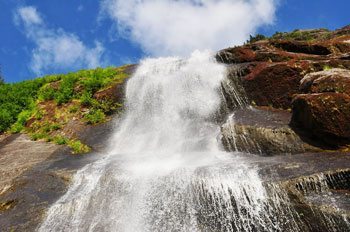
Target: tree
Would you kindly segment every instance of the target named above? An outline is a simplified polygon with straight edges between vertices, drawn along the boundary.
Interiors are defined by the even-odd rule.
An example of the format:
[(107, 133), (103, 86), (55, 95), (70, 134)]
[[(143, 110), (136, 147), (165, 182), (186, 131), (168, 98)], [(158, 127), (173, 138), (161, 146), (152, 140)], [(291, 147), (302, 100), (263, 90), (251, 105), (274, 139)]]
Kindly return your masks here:
[(4, 78), (2, 72), (2, 68), (0, 64), (0, 85), (5, 83)]
[(261, 34), (257, 34), (254, 36), (250, 35), (250, 39), (246, 42), (249, 44), (249, 43), (253, 43), (261, 40), (267, 39), (267, 37)]

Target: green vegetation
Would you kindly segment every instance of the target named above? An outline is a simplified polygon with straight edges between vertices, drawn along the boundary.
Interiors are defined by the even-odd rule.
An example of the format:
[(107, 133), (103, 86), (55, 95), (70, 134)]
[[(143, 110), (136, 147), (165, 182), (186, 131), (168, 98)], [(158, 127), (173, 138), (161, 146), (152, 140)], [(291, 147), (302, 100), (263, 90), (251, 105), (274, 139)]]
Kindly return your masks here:
[(102, 92), (110, 89), (114, 86), (123, 82), (127, 76), (124, 72), (125, 67), (115, 68), (109, 67), (107, 68), (99, 68), (91, 70), (83, 70), (76, 72), (63, 75), (52, 75), (27, 81), (11, 84), (4, 84), (0, 85), (0, 133), (7, 132), (16, 133), (23, 132), (28, 134), (34, 140), (43, 140), (61, 145), (65, 144), (71, 147), (75, 153), (84, 153), (90, 150), (88, 147), (77, 140), (70, 135), (65, 134), (64, 129), (70, 121), (74, 121), (79, 124), (96, 124), (107, 120), (107, 116), (119, 109), (123, 105), (108, 95), (110, 91), (101, 98), (94, 96), (98, 92)]
[(288, 40), (305, 41), (322, 40), (331, 38), (332, 32), (326, 29), (320, 29), (316, 30), (295, 30), (291, 32), (276, 32), (271, 38), (271, 39)]
[(105, 121), (106, 116), (104, 112), (100, 109), (93, 109), (93, 110), (84, 116), (84, 118), (88, 124), (96, 124)]
[(68, 146), (73, 149), (73, 154), (81, 154), (90, 152), (91, 150), (88, 146), (82, 143), (81, 141), (77, 140), (72, 140), (68, 141)]
[(70, 140), (65, 137), (60, 135), (57, 135), (59, 136), (55, 136), (53, 139), (53, 142), (59, 145), (64, 145), (68, 144), (69, 141)]
[(6, 84), (0, 85), (0, 132), (3, 132), (10, 128), (18, 119), (20, 120), (19, 124), (23, 123), (23, 118), (27, 113), (22, 113), (21, 118), (19, 118), (21, 112), (24, 111), (31, 111), (36, 102), (37, 94), (39, 90), (44, 84), (57, 80), (59, 76), (49, 76), (45, 78), (40, 78), (36, 79), (13, 84)]
[(332, 67), (328, 65), (324, 65), (326, 66), (323, 66), (323, 71), (328, 71), (332, 69)]
[(0, 64), (0, 85), (3, 85), (5, 83), (4, 78), (2, 73), (2, 69)]
[(250, 39), (246, 41), (246, 44), (254, 43), (259, 41), (268, 39), (269, 40), (287, 40), (304, 41), (325, 40), (332, 38), (333, 33), (327, 29), (306, 30), (300, 30), (298, 29), (291, 32), (277, 32), (270, 37), (261, 34), (257, 34), (254, 36), (250, 35)]
[(254, 36), (250, 35), (250, 39), (249, 40), (248, 39), (246, 43), (252, 43), (263, 40), (267, 39), (267, 37), (261, 34), (257, 34)]
[(31, 116), (32, 114), (32, 110), (23, 110), (18, 116), (17, 120), (11, 127), (10, 131), (13, 133), (17, 133), (21, 132), (24, 128), (27, 121)]
[[(64, 75), (53, 75), (13, 84), (5, 84), (0, 86), (0, 132), (3, 132), (7, 130), (11, 127), (11, 131), (16, 133), (21, 131), (26, 121), (35, 113), (38, 120), (38, 113), (35, 109), (35, 106), (38, 102), (54, 100), (58, 106), (69, 102), (75, 99), (81, 100), (83, 106), (87, 107), (92, 106), (96, 109), (100, 108), (103, 112), (104, 106), (99, 107), (99, 102), (92, 98), (93, 94), (114, 82), (122, 81), (126, 77), (121, 68), (118, 69), (110, 67), (105, 69), (99, 68), (92, 70), (82, 70), (77, 72)], [(77, 107), (75, 107), (75, 111), (77, 111)]]

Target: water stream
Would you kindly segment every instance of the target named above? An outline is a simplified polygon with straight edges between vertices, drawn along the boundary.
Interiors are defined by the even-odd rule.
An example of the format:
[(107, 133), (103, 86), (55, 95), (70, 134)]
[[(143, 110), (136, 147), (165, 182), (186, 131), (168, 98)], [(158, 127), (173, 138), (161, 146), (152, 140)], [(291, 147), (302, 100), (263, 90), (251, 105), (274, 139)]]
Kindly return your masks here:
[(220, 128), (215, 122), (222, 101), (220, 91), (221, 82), (226, 74), (226, 68), (215, 62), (209, 53), (195, 52), (189, 59), (169, 58), (150, 59), (144, 60), (128, 83), (126, 91), (126, 112), (110, 141), (108, 154), (103, 154), (99, 160), (86, 166), (77, 173), (67, 193), (52, 205), (38, 231), (116, 231), (120, 232), (177, 231), (302, 231), (299, 220), (289, 207), (286, 194), (281, 191), (272, 191), (267, 189), (260, 179), (256, 166), (238, 153), (226, 153), (221, 150), (218, 137)]

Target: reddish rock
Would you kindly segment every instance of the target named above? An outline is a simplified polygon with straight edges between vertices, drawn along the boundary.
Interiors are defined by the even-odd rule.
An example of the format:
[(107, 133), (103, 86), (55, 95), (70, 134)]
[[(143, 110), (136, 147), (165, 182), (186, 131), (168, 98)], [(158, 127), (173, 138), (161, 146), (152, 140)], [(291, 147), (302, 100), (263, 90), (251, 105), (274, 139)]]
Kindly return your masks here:
[[(324, 70), (326, 68), (344, 68), (350, 69), (350, 54), (347, 53), (350, 39), (350, 32), (347, 26), (334, 32), (322, 29), (318, 30), (308, 30), (289, 33), (283, 33), (281, 38), (274, 37), (269, 39), (246, 44), (244, 46), (225, 49), (217, 53), (216, 58), (220, 63), (240, 65), (245, 69), (249, 66), (248, 71), (245, 71), (236, 77), (242, 79), (243, 87), (248, 96), (250, 101), (254, 101), (259, 106), (270, 106), (287, 109), (291, 107), (291, 103), (293, 95), (300, 93), (299, 86), (299, 82), (305, 74)], [(322, 88), (326, 91), (337, 92), (344, 92), (337, 90), (328, 90), (328, 85), (332, 85), (337, 89), (343, 87), (334, 83), (340, 81), (336, 77), (323, 82), (324, 86), (320, 83), (318, 88)]]
[(350, 37), (349, 40), (348, 40), (341, 42), (335, 44), (334, 46), (338, 49), (340, 53), (349, 53), (350, 51)]
[(263, 42), (259, 42), (252, 44), (246, 45), (239, 47), (230, 48), (222, 50), (217, 53), (216, 58), (219, 62), (228, 64), (232, 64), (261, 61), (262, 62), (280, 62), (287, 61), (291, 59), (299, 57), (299, 55), (291, 54), (282, 50), (274, 48), (267, 40)]
[(343, 93), (316, 93), (314, 94), (301, 94), (295, 97), (293, 101), (293, 109), (292, 124), (307, 130), (314, 136), (322, 140), (326, 143), (332, 145), (342, 145), (350, 142), (350, 96)]
[(138, 64), (133, 64), (125, 66), (123, 72), (129, 75), (132, 75), (136, 70), (138, 66)]
[(342, 28), (335, 31), (336, 36), (337, 35), (341, 35), (350, 34), (350, 24)]
[(124, 98), (125, 92), (125, 88), (127, 80), (126, 79), (121, 83), (117, 82), (109, 88), (97, 92), (92, 96), (97, 100), (101, 100), (101, 101), (105, 100), (110, 100), (114, 102), (118, 102), (122, 103)]
[(217, 53), (216, 58), (219, 62), (226, 63), (241, 63), (254, 61), (256, 57), (255, 56), (255, 52), (248, 46), (244, 46), (242, 47), (236, 47), (223, 50)]
[[(279, 33), (269, 39), (246, 44), (240, 47), (224, 49), (217, 54), (216, 59), (220, 62), (227, 64), (234, 64), (235, 69), (229, 70), (228, 78), (231, 82), (240, 84), (243, 88), (241, 92), (245, 92), (248, 98), (247, 102), (253, 102), (258, 106), (269, 106), (286, 109), (293, 108), (293, 124), (298, 125), (300, 133), (311, 134), (332, 145), (337, 145), (349, 142), (350, 112), (349, 108), (350, 84), (350, 72), (343, 69), (350, 69), (350, 26), (331, 32), (325, 29), (315, 30), (299, 30), (289, 33)], [(230, 99), (230, 92), (224, 91), (225, 99)], [(330, 68), (334, 69), (331, 71), (323, 71)], [(304, 95), (301, 93), (309, 93)]]
[(342, 69), (330, 69), (330, 70), (311, 73), (305, 76), (301, 81), (300, 90), (305, 93), (315, 93), (330, 92), (343, 93), (350, 94), (350, 70)]
[(276, 108), (281, 108), (286, 109), (290, 108), (293, 95), (299, 92), (299, 83), (302, 77), (300, 73), (303, 71), (299, 68), (293, 67), (283, 63), (281, 64), (261, 64), (256, 66), (251, 72), (251, 73), (243, 78), (243, 85), (246, 91), (249, 98), (254, 101), (256, 105), (261, 106), (272, 106)]

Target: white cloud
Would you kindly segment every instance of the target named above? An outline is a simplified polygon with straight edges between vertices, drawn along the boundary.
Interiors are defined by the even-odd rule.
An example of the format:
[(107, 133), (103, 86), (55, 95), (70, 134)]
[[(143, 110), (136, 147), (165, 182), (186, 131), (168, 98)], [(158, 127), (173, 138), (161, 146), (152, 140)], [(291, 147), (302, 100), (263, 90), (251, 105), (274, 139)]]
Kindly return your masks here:
[[(27, 7), (22, 7), (18, 9), (17, 16), (21, 18), (25, 24), (29, 25), (34, 24), (42, 24), (43, 22), (41, 17), (37, 11), (38, 10), (34, 7), (30, 6), (25, 6)], [(18, 21), (18, 18), (17, 19)]]
[(53, 29), (47, 27), (35, 8), (31, 6), (28, 6), (17, 9), (15, 15), (15, 19), (18, 24), (23, 23), (25, 35), (35, 43), (35, 47), (32, 51), (32, 58), (30, 67), (34, 73), (39, 74), (48, 71), (64, 71), (72, 69), (85, 68), (93, 68), (101, 65), (101, 61), (105, 50), (103, 46), (100, 42), (96, 41), (93, 47), (89, 47), (83, 43), (79, 37), (74, 34), (66, 32), (62, 29)]
[(264, 25), (273, 23), (276, 5), (276, 0), (127, 0), (103, 0), (101, 4), (101, 11), (106, 14), (116, 22), (119, 32), (141, 45), (144, 51), (152, 55), (187, 55), (197, 49), (202, 50), (206, 49), (217, 50), (230, 46), (241, 44), (248, 38), (250, 34), (254, 34), (258, 27)]

